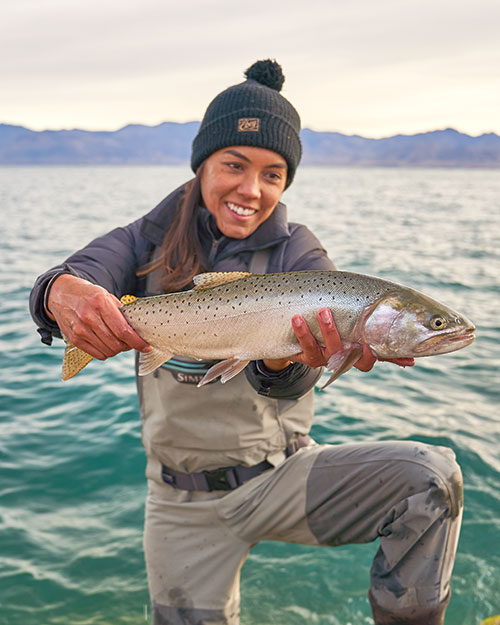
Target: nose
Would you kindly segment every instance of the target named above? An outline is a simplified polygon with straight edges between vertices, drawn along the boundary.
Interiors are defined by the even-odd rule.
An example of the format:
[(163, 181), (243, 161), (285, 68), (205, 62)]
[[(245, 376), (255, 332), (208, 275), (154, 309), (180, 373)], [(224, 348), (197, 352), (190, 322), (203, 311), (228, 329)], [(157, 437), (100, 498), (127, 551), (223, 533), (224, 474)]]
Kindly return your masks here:
[(242, 178), (238, 187), (238, 192), (243, 196), (247, 198), (256, 199), (260, 198), (261, 194), (261, 189), (259, 177), (258, 175), (251, 172), (247, 172)]

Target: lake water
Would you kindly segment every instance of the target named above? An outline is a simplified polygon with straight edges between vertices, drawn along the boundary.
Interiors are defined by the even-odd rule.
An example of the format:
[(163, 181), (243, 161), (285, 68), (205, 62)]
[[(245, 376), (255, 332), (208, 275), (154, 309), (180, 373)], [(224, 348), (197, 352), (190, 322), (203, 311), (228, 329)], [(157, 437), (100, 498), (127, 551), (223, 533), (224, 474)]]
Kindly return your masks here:
[[(123, 354), (106, 363), (94, 363), (70, 383), (60, 382), (62, 345), (42, 346), (28, 312), (28, 296), (35, 277), (95, 236), (142, 215), (191, 174), (187, 168), (143, 167), (0, 168), (1, 260), (0, 513), (0, 625), (137, 625), (150, 622), (146, 578), (142, 552), (142, 524), (146, 487), (131, 353)], [(491, 170), (302, 168), (285, 198), (292, 220), (305, 222), (320, 238), (339, 268), (376, 275), (414, 286), (465, 314), (477, 324), (477, 342), (463, 351), (418, 361), (414, 368), (404, 369), (382, 362), (369, 374), (351, 371), (317, 396), (317, 418), (312, 432), (318, 441), (335, 443), (355, 440), (408, 439), (452, 446), (463, 469), (465, 484), (464, 522), (453, 578), (453, 595), (447, 615), (447, 625), (476, 625), (485, 617), (500, 613), (500, 444), (499, 393), (500, 296), (500, 172)], [(369, 567), (377, 544), (330, 549), (262, 543), (254, 549), (242, 573), (242, 625), (355, 625), (372, 623), (367, 597)]]

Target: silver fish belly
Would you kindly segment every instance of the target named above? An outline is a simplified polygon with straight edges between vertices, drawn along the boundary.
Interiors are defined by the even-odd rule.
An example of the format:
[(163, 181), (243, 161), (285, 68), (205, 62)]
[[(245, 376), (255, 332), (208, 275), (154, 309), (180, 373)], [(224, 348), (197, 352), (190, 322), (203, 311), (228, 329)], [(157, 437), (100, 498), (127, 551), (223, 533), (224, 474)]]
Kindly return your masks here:
[(301, 351), (290, 321), (296, 313), (303, 316), (317, 340), (322, 340), (316, 314), (322, 307), (332, 310), (337, 328), (344, 344), (344, 350), (333, 358), (328, 367), (333, 373), (333, 379), (351, 367), (361, 355), (363, 343), (367, 343), (378, 358), (414, 357), (442, 353), (455, 350), (472, 342), (474, 327), (470, 321), (443, 305), (412, 289), (374, 277), (346, 272), (322, 271), (306, 271), (289, 273), (260, 275), (235, 273), (221, 274), (205, 274), (199, 277), (199, 285), (190, 291), (140, 299), (124, 307), (123, 314), (141, 337), (153, 346), (151, 354), (141, 354), (140, 376), (148, 374), (175, 354), (201, 359), (223, 359), (227, 365), (218, 364), (201, 385), (220, 375), (225, 382), (242, 370), (250, 360), (288, 358)]

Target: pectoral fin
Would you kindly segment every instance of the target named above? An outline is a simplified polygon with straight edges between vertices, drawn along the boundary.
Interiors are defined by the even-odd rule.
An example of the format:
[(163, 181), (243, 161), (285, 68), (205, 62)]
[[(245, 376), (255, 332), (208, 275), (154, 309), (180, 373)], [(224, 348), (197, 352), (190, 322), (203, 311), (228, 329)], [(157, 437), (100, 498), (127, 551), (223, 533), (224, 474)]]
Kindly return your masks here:
[(248, 360), (241, 360), (236, 357), (219, 362), (211, 367), (199, 383), (198, 388), (221, 376), (221, 382), (224, 383), (234, 377), (244, 369), (250, 361)]
[(320, 387), (320, 391), (324, 389), (339, 377), (353, 367), (354, 364), (361, 358), (363, 351), (362, 345), (355, 343), (350, 343), (345, 345), (343, 350), (332, 355), (329, 359), (326, 369), (333, 373), (324, 386)]
[(163, 351), (153, 347), (149, 352), (145, 353), (141, 352), (139, 355), (139, 361), (138, 376), (144, 376), (151, 373), (167, 361), (173, 357), (173, 353), (165, 351)]

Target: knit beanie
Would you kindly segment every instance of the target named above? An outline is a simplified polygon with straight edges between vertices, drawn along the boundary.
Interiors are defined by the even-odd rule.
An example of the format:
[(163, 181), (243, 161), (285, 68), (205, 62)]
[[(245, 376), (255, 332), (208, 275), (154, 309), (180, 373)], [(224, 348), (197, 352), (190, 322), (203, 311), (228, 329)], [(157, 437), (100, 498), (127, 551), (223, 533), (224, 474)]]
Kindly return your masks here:
[(255, 62), (245, 73), (246, 81), (228, 88), (215, 97), (208, 107), (192, 146), (191, 166), (195, 173), (201, 163), (214, 152), (224, 147), (241, 145), (266, 148), (280, 154), (287, 162), (288, 170), (286, 186), (290, 185), (301, 157), (300, 126), (300, 117), (290, 102), (279, 93), (284, 81), (283, 71), (277, 62), (269, 60)]

